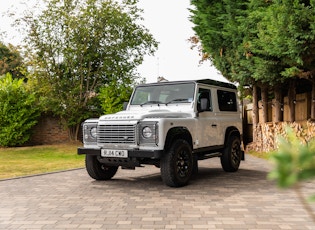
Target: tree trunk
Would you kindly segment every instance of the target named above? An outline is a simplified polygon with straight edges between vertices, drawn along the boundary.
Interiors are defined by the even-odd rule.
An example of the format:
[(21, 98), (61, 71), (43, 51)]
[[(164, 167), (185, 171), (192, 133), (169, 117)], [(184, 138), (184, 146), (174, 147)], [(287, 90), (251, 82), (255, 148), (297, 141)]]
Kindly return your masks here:
[(311, 105), (311, 120), (315, 120), (315, 80), (312, 80), (312, 90)]
[(283, 121), (283, 117), (282, 104), (283, 99), (282, 98), (282, 93), (281, 89), (279, 85), (277, 85), (274, 90), (275, 96), (275, 105), (274, 103), (275, 113), (274, 122), (279, 122)]
[(295, 80), (291, 80), (290, 82), (288, 95), (289, 111), (290, 111), (289, 116), (289, 120), (290, 122), (294, 122), (295, 120), (295, 112), (296, 96), (296, 91), (295, 87), (296, 83)]
[(76, 128), (75, 133), (75, 141), (77, 141), (81, 139), (79, 136), (79, 135), (81, 124), (77, 124), (75, 130)]
[(258, 103), (258, 90), (256, 85), (253, 85), (253, 104), (252, 113), (253, 129), (253, 142), (256, 142), (257, 140), (257, 126), (259, 122), (259, 118)]
[(78, 140), (78, 136), (80, 125), (81, 124), (78, 124), (74, 126), (68, 128), (69, 138), (70, 141), (76, 141)]
[(268, 90), (267, 92), (268, 88), (264, 86), (261, 89), (262, 106), (262, 123), (264, 123), (268, 122)]

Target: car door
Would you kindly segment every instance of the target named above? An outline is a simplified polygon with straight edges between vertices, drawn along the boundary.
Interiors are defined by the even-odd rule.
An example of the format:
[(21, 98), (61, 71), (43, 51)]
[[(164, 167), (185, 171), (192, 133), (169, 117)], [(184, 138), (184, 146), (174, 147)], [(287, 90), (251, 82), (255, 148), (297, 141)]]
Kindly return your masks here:
[[(213, 109), (212, 92), (210, 88), (206, 88), (200, 87), (199, 89), (198, 87), (197, 100), (197, 109), (198, 113), (197, 120), (197, 148), (202, 148), (212, 146), (216, 146), (218, 142), (218, 128), (217, 119), (213, 111)], [(201, 99), (205, 98), (208, 99), (206, 109), (201, 110), (201, 104), (203, 100)]]
[(216, 108), (215, 115), (216, 116), (218, 121), (217, 124), (218, 131), (217, 133), (218, 143), (224, 143), (225, 139), (225, 133), (228, 127), (237, 127), (238, 130), (242, 130), (242, 127), (237, 124), (242, 124), (241, 112), (238, 108), (237, 97), (235, 91), (233, 91), (221, 88), (218, 88), (213, 90), (213, 98), (214, 100), (217, 104)]

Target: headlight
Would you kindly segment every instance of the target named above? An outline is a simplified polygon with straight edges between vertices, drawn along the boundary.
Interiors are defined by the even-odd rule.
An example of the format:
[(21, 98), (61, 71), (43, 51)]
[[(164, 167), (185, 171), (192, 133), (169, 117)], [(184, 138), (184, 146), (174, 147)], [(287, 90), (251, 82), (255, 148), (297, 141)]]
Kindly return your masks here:
[(149, 127), (147, 126), (143, 128), (142, 131), (142, 136), (145, 138), (151, 138), (153, 133), (152, 134), (152, 129)]
[(97, 128), (96, 127), (92, 127), (90, 130), (90, 134), (92, 138), (96, 138), (97, 132)]
[(96, 143), (97, 133), (97, 123), (91, 122), (87, 122), (83, 123), (83, 139), (84, 143)]
[(140, 145), (146, 144), (147, 145), (157, 145), (159, 141), (158, 132), (159, 134), (158, 127), (158, 122), (154, 121), (147, 121), (143, 122), (140, 122), (139, 127), (139, 141)]

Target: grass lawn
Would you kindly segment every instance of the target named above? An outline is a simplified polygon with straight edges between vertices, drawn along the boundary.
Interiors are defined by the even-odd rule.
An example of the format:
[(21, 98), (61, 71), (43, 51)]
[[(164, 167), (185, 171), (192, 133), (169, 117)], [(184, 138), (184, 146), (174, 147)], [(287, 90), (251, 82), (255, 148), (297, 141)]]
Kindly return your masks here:
[(78, 168), (84, 167), (84, 155), (77, 155), (77, 147), (81, 146), (81, 143), (67, 143), (69, 144), (51, 145), (45, 145), (29, 147), (4, 148), (0, 148), (0, 179), (4, 179), (37, 174), (57, 171)]
[[(77, 148), (83, 144), (79, 143), (71, 143), (55, 145), (46, 145), (27, 147), (5, 148), (0, 148), (0, 179), (5, 179), (17, 177), (44, 173), (57, 171), (71, 169), (80, 168), (84, 167), (84, 155), (77, 155)], [(271, 153), (261, 153), (253, 151), (250, 151), (249, 154), (262, 158), (267, 159), (270, 157)]]
[(270, 158), (273, 153), (274, 152), (260, 152), (252, 151), (248, 151), (247, 153), (256, 157), (264, 159), (269, 160)]

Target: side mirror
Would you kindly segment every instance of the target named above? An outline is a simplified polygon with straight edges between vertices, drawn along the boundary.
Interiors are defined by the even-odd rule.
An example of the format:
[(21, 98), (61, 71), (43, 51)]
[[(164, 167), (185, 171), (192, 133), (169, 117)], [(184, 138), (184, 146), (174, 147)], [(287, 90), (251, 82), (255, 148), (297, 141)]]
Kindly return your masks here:
[(200, 101), (200, 111), (198, 112), (201, 112), (209, 110), (209, 102), (208, 98), (201, 98)]
[(128, 102), (123, 102), (123, 110), (126, 110), (128, 105)]

